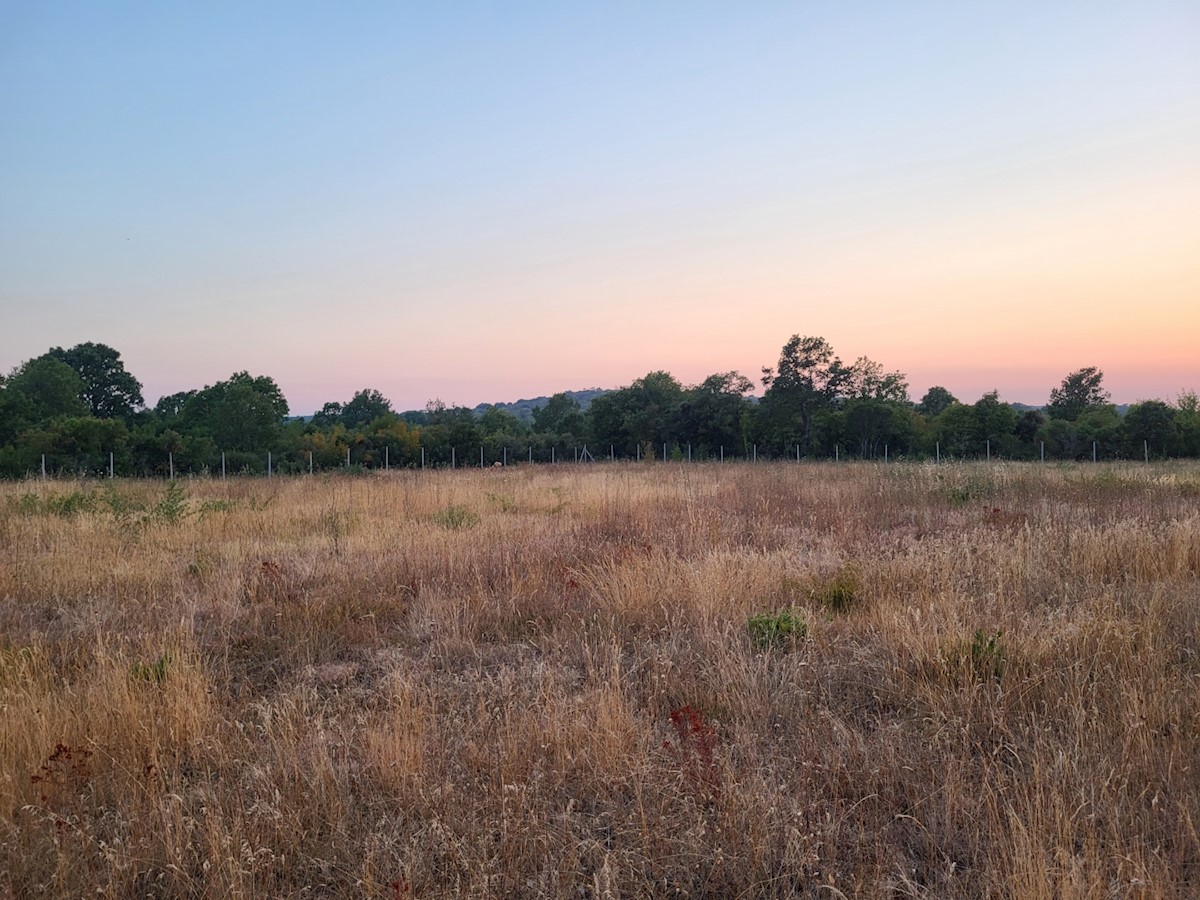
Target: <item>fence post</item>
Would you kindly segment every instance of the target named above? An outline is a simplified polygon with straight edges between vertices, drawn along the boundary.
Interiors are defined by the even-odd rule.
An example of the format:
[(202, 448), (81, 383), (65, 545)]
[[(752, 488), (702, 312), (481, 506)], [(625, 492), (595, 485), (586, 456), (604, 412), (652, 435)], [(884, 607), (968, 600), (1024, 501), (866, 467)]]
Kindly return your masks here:
[(752, 453), (752, 461), (755, 462), (757, 461), (757, 444), (754, 443)]
[(424, 470), (425, 468), (425, 448), (421, 446), (420, 451), (421, 469)]
[(692, 461), (692, 447), (689, 441), (688, 446), (688, 454), (687, 458), (689, 463), (693, 462)]
[(1043, 462), (1045, 461), (1045, 448), (1044, 440), (1040, 442), (1040, 461)]
[(41, 454), (41, 476), (44, 481), (46, 477), (46, 463), (45, 454)]
[(268, 451), (268, 477), (272, 477), (273, 473), (273, 468), (272, 455), (271, 451)]
[(503, 467), (507, 467), (507, 448), (506, 446), (502, 448), (502, 463)]
[(667, 460), (667, 444), (665, 441), (663, 444), (663, 452), (662, 459), (665, 463)]
[(573, 447), (574, 456), (574, 460), (577, 465), (579, 461), (579, 453), (577, 447)]
[(1092, 459), (1093, 463), (1097, 462), (1097, 442), (1093, 440), (1092, 445)]
[(723, 445), (720, 445), (720, 462), (723, 463), (724, 456), (723, 449)]
[(114, 476), (114, 453), (110, 450), (110, 456), (109, 475), (110, 481)]
[(221, 474), (222, 480), (226, 480), (226, 460), (225, 453), (223, 450), (221, 453)]
[(887, 444), (885, 442), (885, 463), (887, 463), (889, 458), (888, 453), (889, 449)]
[(555, 448), (553, 445), (551, 448), (551, 461), (552, 465), (556, 463), (555, 454)]
[(169, 479), (173, 480), (174, 476), (173, 465), (173, 452), (169, 451)]
[(936, 457), (935, 461), (940, 464), (940, 440), (936, 444), (936, 450), (935, 448)]
[(346, 461), (346, 465), (347, 469), (351, 466), (351, 449), (349, 445), (347, 447)]
[(990, 460), (990, 438), (986, 442), (986, 457), (989, 462)]
[(641, 458), (640, 451), (640, 443), (637, 443), (635, 451), (635, 457), (636, 461), (640, 462)]
[(456, 448), (452, 446), (452, 469), (456, 468)]
[(533, 460), (532, 457), (532, 445), (529, 445), (528, 454), (528, 460), (531, 465)]
[(390, 470), (390, 446), (385, 445), (385, 471)]
[(480, 469), (484, 468), (484, 447), (485, 446), (481, 445), (480, 452)]
[(313, 453), (310, 449), (308, 452), (308, 468), (310, 476), (313, 472)]
[(840, 461), (840, 445), (835, 443), (835, 463)]
[(1144, 461), (1148, 463), (1149, 462), (1148, 449), (1148, 440), (1144, 440)]

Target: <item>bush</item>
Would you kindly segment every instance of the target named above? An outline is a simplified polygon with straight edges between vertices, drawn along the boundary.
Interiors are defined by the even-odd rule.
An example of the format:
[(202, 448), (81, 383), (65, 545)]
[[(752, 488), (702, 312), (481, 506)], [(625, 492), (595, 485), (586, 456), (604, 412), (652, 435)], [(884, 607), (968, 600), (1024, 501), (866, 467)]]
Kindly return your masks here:
[(791, 646), (805, 637), (807, 632), (807, 623), (789, 608), (772, 614), (761, 614), (753, 616), (748, 620), (748, 628), (751, 640), (756, 649), (767, 650)]

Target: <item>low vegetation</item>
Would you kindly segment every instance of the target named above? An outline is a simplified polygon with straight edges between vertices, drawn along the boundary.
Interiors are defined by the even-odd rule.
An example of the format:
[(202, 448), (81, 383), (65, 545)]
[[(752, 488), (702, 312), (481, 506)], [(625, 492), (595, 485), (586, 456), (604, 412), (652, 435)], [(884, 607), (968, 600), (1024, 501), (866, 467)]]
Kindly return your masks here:
[(677, 464), (657, 462), (261, 479), (2, 483), (0, 501), (0, 896), (485, 898), (820, 897), (1191, 898), (1200, 889), (1200, 469), (1192, 464)]

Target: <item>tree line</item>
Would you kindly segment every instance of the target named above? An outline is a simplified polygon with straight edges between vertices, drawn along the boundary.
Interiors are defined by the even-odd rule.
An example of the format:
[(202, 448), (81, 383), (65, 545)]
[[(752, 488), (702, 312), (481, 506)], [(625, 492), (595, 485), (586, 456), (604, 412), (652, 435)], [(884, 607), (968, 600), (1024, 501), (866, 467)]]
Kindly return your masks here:
[(564, 393), (552, 396), (525, 421), (494, 405), (479, 412), (431, 400), (422, 411), (397, 412), (379, 390), (362, 389), (345, 402), (328, 402), (310, 418), (288, 417), (288, 404), (274, 379), (240, 371), (215, 384), (163, 397), (152, 407), (145, 406), (141, 383), (126, 370), (118, 352), (105, 344), (85, 343), (66, 349), (55, 347), (0, 377), (0, 477), (23, 477), (40, 470), (44, 459), (50, 472), (158, 476), (168, 474), (295, 472), (333, 469), (495, 464), (504, 461), (592, 458), (646, 459), (805, 458), (1007, 458), (1012, 459), (1159, 458), (1200, 456), (1200, 401), (1194, 391), (1184, 391), (1174, 404), (1155, 399), (1133, 404), (1123, 414), (1112, 404), (1100, 370), (1091, 366), (1068, 374), (1041, 409), (1017, 408), (990, 391), (973, 404), (962, 403), (943, 387), (931, 387), (919, 401), (910, 400), (906, 376), (864, 357), (845, 364), (825, 338), (795, 335), (783, 345), (776, 365), (762, 368), (759, 398), (754, 381), (735, 371), (714, 374), (688, 387), (666, 371), (656, 371), (597, 397), (585, 408)]

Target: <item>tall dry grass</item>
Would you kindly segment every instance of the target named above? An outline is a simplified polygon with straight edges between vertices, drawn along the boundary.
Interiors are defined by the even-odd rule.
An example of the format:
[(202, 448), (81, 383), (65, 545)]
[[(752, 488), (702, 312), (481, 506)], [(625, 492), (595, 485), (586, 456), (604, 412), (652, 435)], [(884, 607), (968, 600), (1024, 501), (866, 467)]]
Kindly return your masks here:
[[(1200, 476), (1196, 465), (677, 465), (660, 463), (223, 481), (2, 484), (0, 494), (0, 892), (17, 897), (777, 897), (1187, 897), (1200, 893)], [(787, 612), (807, 628), (778, 642), (751, 633), (749, 619)]]

